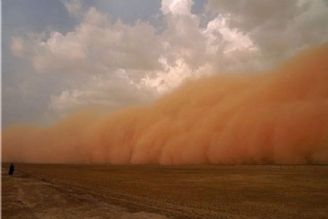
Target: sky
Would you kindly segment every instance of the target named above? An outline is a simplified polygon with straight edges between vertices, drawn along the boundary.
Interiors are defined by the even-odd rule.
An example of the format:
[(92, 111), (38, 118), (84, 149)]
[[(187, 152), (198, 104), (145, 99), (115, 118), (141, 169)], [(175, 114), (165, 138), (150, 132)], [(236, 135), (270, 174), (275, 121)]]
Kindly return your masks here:
[(105, 106), (108, 111), (114, 111), (129, 106), (148, 103), (173, 90), (186, 80), (213, 74), (262, 71), (279, 63), (303, 49), (321, 44), (328, 41), (328, 0), (276, 0), (211, 0), (205, 1), (197, 0), (136, 0), (132, 1), (96, 0), (92, 1), (72, 0), (2, 0), (2, 118), (4, 127), (19, 123), (48, 123), (71, 112), (87, 106)]

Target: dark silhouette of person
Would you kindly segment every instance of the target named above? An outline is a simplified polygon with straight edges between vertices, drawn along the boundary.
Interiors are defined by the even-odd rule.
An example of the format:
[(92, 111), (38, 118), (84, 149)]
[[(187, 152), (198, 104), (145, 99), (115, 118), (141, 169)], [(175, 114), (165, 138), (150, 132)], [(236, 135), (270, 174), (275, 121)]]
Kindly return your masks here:
[(13, 163), (11, 163), (9, 167), (9, 170), (8, 175), (11, 175), (11, 177), (14, 173), (15, 168)]

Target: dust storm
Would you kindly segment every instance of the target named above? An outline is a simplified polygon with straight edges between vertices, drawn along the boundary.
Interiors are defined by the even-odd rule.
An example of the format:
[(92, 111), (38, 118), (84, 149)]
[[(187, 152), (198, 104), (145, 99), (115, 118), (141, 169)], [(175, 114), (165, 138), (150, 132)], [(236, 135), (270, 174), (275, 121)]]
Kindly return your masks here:
[(124, 164), (159, 164), (168, 165), (191, 164), (287, 164), (328, 163), (328, 44), (320, 47), (304, 51), (270, 71), (258, 73), (237, 73), (231, 74), (219, 73), (212, 76), (186, 82), (178, 88), (148, 105), (133, 107), (110, 113), (94, 109), (82, 110), (45, 127), (31, 124), (20, 124), (7, 128), (3, 132), (3, 159), (7, 161), (45, 163), (101, 163)]

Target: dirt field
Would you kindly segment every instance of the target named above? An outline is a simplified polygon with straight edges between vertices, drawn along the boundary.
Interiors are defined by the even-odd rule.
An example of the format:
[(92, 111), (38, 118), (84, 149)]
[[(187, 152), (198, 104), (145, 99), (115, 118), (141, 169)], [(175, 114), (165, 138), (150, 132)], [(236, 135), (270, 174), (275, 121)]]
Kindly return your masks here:
[(328, 218), (328, 166), (186, 166), (174, 167), (152, 166), (121, 166), (99, 165), (38, 165), (16, 164), (16, 170), (14, 178), (6, 175), (6, 165), (3, 165), (2, 184), (2, 218), (130, 218), (155, 218), (159, 219), (166, 218), (322, 218)]

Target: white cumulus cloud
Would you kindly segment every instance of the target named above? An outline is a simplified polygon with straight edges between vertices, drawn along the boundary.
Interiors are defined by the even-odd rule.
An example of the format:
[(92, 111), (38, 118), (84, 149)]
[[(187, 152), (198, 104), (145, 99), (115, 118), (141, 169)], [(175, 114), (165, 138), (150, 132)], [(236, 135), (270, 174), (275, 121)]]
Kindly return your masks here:
[(251, 2), (244, 0), (236, 1), (222, 0), (214, 1), (210, 0), (202, 15), (209, 19), (202, 25), (200, 16), (192, 13), (193, 0), (161, 0), (161, 16), (164, 29), (160, 29), (146, 21), (137, 21), (132, 24), (126, 24), (119, 20), (115, 21), (108, 15), (92, 7), (84, 10), (79, 0), (63, 1), (69, 13), (74, 16), (80, 13), (79, 24), (69, 31), (64, 33), (53, 31), (49, 34), (35, 33), (27, 37), (17, 36), (12, 38), (11, 50), (13, 54), (28, 61), (35, 71), (42, 74), (74, 75), (69, 77), (72, 83), (68, 81), (65, 88), (49, 97), (49, 109), (57, 113), (62, 113), (87, 105), (105, 105), (113, 109), (133, 104), (144, 103), (174, 88), (189, 78), (195, 78), (208, 74), (262, 67), (281, 59), (286, 55), (291, 54), (305, 45), (309, 45), (326, 40), (328, 35), (327, 18), (327, 4), (320, 0), (310, 1), (287, 1), (255, 0)]

